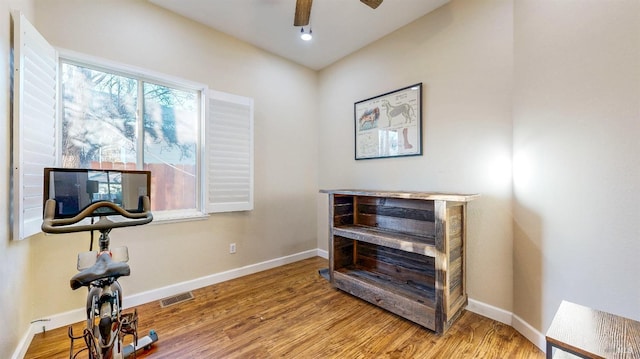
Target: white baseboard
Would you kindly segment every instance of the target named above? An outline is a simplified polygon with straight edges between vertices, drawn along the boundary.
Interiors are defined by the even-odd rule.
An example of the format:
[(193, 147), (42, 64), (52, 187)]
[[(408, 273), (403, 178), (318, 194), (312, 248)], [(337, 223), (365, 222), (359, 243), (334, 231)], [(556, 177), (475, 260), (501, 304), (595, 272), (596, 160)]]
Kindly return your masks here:
[(314, 249), (287, 256), (234, 269), (183, 282), (149, 291), (136, 294), (126, 297), (123, 301), (125, 309), (158, 300), (178, 294), (201, 288), (251, 274), (274, 268), (312, 257), (318, 256), (318, 250)]
[(512, 313), (497, 307), (469, 298), (467, 307), (466, 308), (467, 310), (488, 318), (492, 319), (505, 324), (512, 326)]
[[(325, 250), (314, 249), (287, 256), (250, 265), (226, 271), (148, 291), (124, 297), (123, 299), (124, 309), (133, 307), (178, 294), (248, 275), (317, 256), (328, 258)], [(35, 334), (42, 331), (43, 325), (49, 330), (66, 326), (82, 321), (86, 318), (85, 310), (83, 307), (66, 312), (57, 314), (47, 317), (46, 321), (32, 323), (13, 354), (12, 359), (19, 359), (23, 358)]]
[(530, 325), (521, 318), (511, 312), (502, 309), (473, 299), (469, 298), (468, 303), (467, 310), (513, 327), (518, 332), (544, 352), (546, 351), (546, 345), (545, 336), (536, 329)]
[(543, 334), (533, 327), (528, 323), (518, 316), (514, 314), (512, 327), (544, 352), (546, 351), (546, 338)]
[(328, 251), (320, 249), (317, 249), (317, 256), (321, 257), (325, 259), (328, 259), (329, 257)]
[(21, 359), (25, 356), (33, 337), (37, 333), (33, 330), (36, 328), (32, 324), (22, 338), (18, 344), (11, 358), (12, 359)]
[[(328, 254), (327, 250), (315, 249), (234, 269), (183, 282), (149, 291), (127, 296), (123, 300), (125, 309), (193, 290), (280, 266), (316, 256), (328, 259)], [(544, 335), (516, 315), (500, 308), (470, 298), (466, 309), (475, 313), (511, 326), (544, 352), (546, 348)], [(80, 308), (48, 317), (46, 322), (36, 322), (32, 323), (14, 352), (12, 359), (19, 359), (23, 358), (35, 334), (41, 331), (44, 326), (49, 330), (69, 325), (85, 319), (85, 308)]]

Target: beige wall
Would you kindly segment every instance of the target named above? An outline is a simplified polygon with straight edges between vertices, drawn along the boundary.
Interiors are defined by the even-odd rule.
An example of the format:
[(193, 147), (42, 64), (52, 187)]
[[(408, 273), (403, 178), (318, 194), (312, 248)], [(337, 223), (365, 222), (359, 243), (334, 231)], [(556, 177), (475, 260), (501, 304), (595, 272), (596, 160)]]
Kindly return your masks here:
[[(507, 0), (475, 1), (454, 1), (320, 72), (320, 112), (323, 124), (320, 129), (319, 183), (321, 188), (351, 188), (479, 193), (483, 196), (469, 205), (468, 286), (471, 298), (508, 310), (512, 310), (512, 250), (510, 162), (511, 154), (511, 96), (513, 53), (512, 31), (513, 15), (512, 2)], [(413, 84), (423, 82), (423, 156), (354, 161), (353, 102)], [(319, 248), (327, 249), (326, 225), (327, 215), (319, 217)], [(325, 196), (319, 198), (319, 211), (326, 211)]]
[(0, 212), (3, 223), (0, 227), (0, 316), (2, 324), (0, 328), (0, 358), (10, 358), (29, 327), (29, 322), (33, 319), (32, 314), (30, 283), (29, 241), (11, 241), (10, 226), (9, 220), (10, 184), (10, 112), (9, 74), (10, 44), (11, 40), (10, 31), (11, 18), (9, 13), (13, 10), (21, 10), (27, 18), (33, 20), (33, 5), (31, 1), (14, 1), (0, 0), (0, 11), (3, 15), (0, 19), (0, 68), (4, 69), (0, 74), (0, 105), (0, 111), (2, 131), (5, 135), (0, 137), (0, 152), (2, 161), (6, 164), (0, 168)]
[(515, 0), (514, 22), (515, 26), (514, 145), (514, 228), (514, 312), (537, 329), (546, 331), (560, 302), (565, 299), (640, 320), (640, 187), (640, 2), (636, 0), (603, 1), (599, 0), (564, 1)]
[[(324, 125), (320, 129), (319, 183), (321, 188), (342, 187), (477, 192), (483, 196), (470, 207), (468, 280), (470, 297), (511, 312), (544, 334), (562, 298), (634, 318), (640, 316), (640, 262), (636, 259), (640, 249), (640, 40), (640, 1), (454, 0), (447, 5), (320, 72), (320, 110)], [(353, 102), (417, 82), (424, 82), (424, 156), (414, 158), (353, 161)], [(327, 249), (326, 215), (318, 215), (318, 247)], [(512, 163), (514, 179), (499, 174)], [(326, 197), (319, 196), (318, 210), (326, 213)]]
[[(206, 84), (209, 88), (255, 98), (255, 211), (240, 213), (214, 214), (208, 220), (166, 224), (155, 224), (135, 228), (115, 230), (111, 234), (113, 246), (126, 244), (129, 248), (132, 276), (121, 279), (126, 296), (252, 264), (316, 248), (317, 141), (315, 120), (317, 77), (315, 72), (173, 14), (142, 0), (48, 1), (36, 1), (36, 28), (55, 46)], [(69, 279), (75, 272), (75, 253), (88, 249), (88, 234), (37, 236), (31, 238), (33, 274), (31, 281), (48, 295), (35, 295), (32, 301), (35, 316), (52, 315), (80, 307), (84, 296), (82, 291), (73, 292), (69, 287)], [(228, 254), (230, 242), (237, 243), (237, 254)]]
[[(544, 334), (561, 299), (567, 299), (640, 320), (640, 239), (640, 2), (633, 0), (602, 1), (598, 0), (457, 0), (317, 73), (175, 16), (141, 0), (37, 1), (35, 25), (54, 45), (208, 84), (211, 88), (256, 98), (256, 210), (248, 213), (215, 215), (205, 221), (165, 224), (113, 231), (114, 245), (126, 243), (130, 247), (132, 276), (122, 280), (128, 295), (312, 248), (327, 249), (326, 197), (317, 194), (318, 188), (352, 188), (476, 192), (483, 196), (469, 206), (468, 275), (470, 297), (512, 312)], [(9, 242), (8, 223), (0, 233), (0, 319), (18, 324), (0, 329), (0, 357), (9, 357), (31, 319), (78, 308), (84, 296), (67, 288), (77, 251), (86, 250), (88, 239), (81, 235), (37, 236), (23, 242)], [(353, 160), (353, 102), (422, 81), (424, 154), (418, 157), (361, 161)], [(9, 15), (3, 17), (2, 50), (8, 59)], [(7, 99), (0, 107), (8, 133), (8, 79), (0, 76)], [(237, 255), (227, 255), (228, 242), (238, 242)], [(2, 139), (6, 162), (9, 158), (9, 137)], [(8, 190), (9, 168), (5, 167), (1, 181)], [(295, 116), (310, 109), (318, 115)], [(0, 215), (9, 218), (4, 205)], [(509, 174), (513, 158), (513, 182)], [(11, 6), (0, 0), (3, 10)]]

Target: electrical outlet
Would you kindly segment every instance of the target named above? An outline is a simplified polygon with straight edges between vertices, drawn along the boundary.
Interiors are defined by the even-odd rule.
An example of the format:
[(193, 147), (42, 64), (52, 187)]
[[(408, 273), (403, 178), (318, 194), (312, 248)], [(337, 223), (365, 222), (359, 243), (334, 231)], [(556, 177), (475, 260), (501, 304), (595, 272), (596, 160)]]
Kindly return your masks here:
[(233, 254), (236, 253), (236, 244), (234, 243), (230, 243), (229, 248), (229, 253)]

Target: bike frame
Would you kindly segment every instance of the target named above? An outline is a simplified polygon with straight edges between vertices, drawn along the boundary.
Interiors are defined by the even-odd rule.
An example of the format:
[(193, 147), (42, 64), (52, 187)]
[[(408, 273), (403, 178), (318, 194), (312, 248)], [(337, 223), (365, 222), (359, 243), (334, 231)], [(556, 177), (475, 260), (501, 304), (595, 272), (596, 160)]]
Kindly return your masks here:
[[(95, 202), (72, 218), (54, 219), (56, 202), (52, 199), (46, 200), (42, 230), (48, 233), (66, 233), (96, 230), (100, 231), (99, 249), (92, 262), (84, 263), (91, 254), (80, 254), (78, 258), (78, 273), (71, 280), (72, 290), (84, 286), (88, 287), (88, 292), (86, 305), (87, 315), (86, 327), (81, 336), (74, 336), (71, 327), (69, 327), (69, 336), (71, 340), (70, 353), (70, 358), (76, 358), (79, 353), (87, 349), (90, 359), (123, 359), (128, 354), (136, 352), (138, 344), (137, 327), (137, 313), (122, 314), (122, 289), (117, 280), (119, 276), (129, 276), (129, 268), (126, 263), (128, 256), (121, 262), (111, 256), (109, 232), (114, 228), (139, 225), (151, 222), (153, 218), (149, 210), (150, 206), (149, 197), (143, 196), (143, 213), (131, 213), (110, 202), (105, 201)], [(121, 222), (114, 222), (104, 215), (96, 223), (74, 225), (87, 217), (91, 216), (103, 207), (107, 207), (129, 220)], [(124, 335), (134, 335), (133, 349), (127, 351), (123, 345), (123, 339)], [(83, 339), (87, 347), (74, 353), (74, 340)], [(151, 342), (157, 340), (157, 335), (152, 331), (155, 338)]]
[[(89, 358), (104, 359), (110, 358), (115, 359), (123, 358), (123, 349), (122, 342), (124, 335), (122, 328), (123, 323), (122, 318), (122, 290), (120, 285), (116, 279), (109, 277), (108, 278), (97, 280), (90, 283), (87, 296), (87, 315), (86, 330), (82, 337), (87, 345), (89, 352)], [(108, 230), (101, 232), (100, 245), (100, 250), (95, 258), (105, 253), (110, 256)], [(73, 348), (73, 336), (72, 338), (71, 348)]]

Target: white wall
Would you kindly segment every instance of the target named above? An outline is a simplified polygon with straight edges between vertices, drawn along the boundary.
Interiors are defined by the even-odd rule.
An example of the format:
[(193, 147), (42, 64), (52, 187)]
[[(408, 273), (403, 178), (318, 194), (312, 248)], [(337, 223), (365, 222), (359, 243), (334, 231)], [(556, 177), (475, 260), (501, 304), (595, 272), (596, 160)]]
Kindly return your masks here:
[[(142, 0), (99, 0), (85, 1), (63, 0), (55, 1), (37, 0), (35, 27), (55, 46), (207, 84), (210, 88), (255, 98), (255, 211), (240, 213), (214, 214), (208, 220), (166, 224), (156, 224), (112, 231), (112, 246), (127, 244), (129, 248), (132, 275), (121, 280), (127, 296), (316, 248), (316, 217), (317, 165), (316, 124), (313, 116), (300, 115), (314, 112), (318, 76), (315, 72), (176, 15)], [(30, 238), (33, 275), (30, 279), (46, 295), (36, 295), (32, 300), (35, 316), (46, 316), (81, 307), (84, 299), (82, 291), (73, 292), (69, 287), (69, 279), (75, 272), (75, 258), (77, 253), (88, 249), (88, 234), (37, 236)], [(228, 254), (228, 248), (231, 242), (237, 243), (237, 254)]]
[(640, 2), (636, 0), (603, 1), (599, 0), (564, 1), (523, 0), (515, 2), (515, 16), (514, 167), (515, 238), (514, 243), (514, 312), (539, 330), (546, 331), (561, 300), (565, 299), (640, 320), (640, 187)]
[[(319, 182), (321, 189), (346, 188), (480, 193), (482, 197), (469, 205), (467, 288), (472, 298), (512, 311), (512, 253), (511, 182), (510, 168), (512, 127), (511, 122), (511, 92), (513, 64), (513, 10), (511, 0), (475, 1), (453, 1), (428, 15), (321, 71), (319, 89), (321, 123), (320, 130)], [(423, 82), (423, 155), (416, 157), (354, 161), (354, 134), (353, 103), (418, 82)], [(319, 215), (319, 247), (327, 250), (327, 215)], [(326, 196), (319, 196), (319, 211), (326, 211)]]

